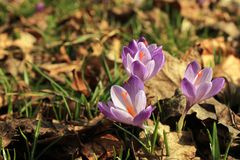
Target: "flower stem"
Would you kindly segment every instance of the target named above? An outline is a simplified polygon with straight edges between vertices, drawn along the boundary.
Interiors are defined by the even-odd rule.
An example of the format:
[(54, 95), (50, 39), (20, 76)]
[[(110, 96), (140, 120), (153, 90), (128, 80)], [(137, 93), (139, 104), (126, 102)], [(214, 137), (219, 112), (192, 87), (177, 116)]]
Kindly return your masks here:
[(177, 127), (177, 131), (180, 132), (182, 131), (185, 117), (186, 117), (186, 116), (185, 112), (184, 114), (182, 114), (178, 122)]

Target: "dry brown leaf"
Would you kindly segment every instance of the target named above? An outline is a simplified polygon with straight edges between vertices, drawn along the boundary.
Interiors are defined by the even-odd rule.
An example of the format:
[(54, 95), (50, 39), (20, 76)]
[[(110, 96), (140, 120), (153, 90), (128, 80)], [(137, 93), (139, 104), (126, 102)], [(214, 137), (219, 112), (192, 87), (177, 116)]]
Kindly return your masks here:
[(121, 55), (121, 43), (119, 39), (115, 38), (114, 38), (112, 42), (112, 43), (109, 53), (107, 54), (107, 58), (111, 60), (112, 61), (116, 61), (120, 63), (122, 62), (120, 55)]
[(200, 27), (204, 26), (205, 27), (211, 27), (222, 31), (226, 33), (230, 36), (234, 38), (238, 37), (240, 36), (240, 32), (237, 27), (235, 23), (232, 22), (233, 20), (229, 14), (225, 11), (219, 7), (218, 9), (217, 7), (212, 10), (209, 9), (208, 5), (204, 7), (199, 5), (194, 1), (184, 0), (180, 0), (182, 1), (178, 1), (181, 7), (181, 8), (180, 12), (182, 16), (190, 20), (196, 24)]
[(146, 93), (149, 101), (151, 102), (149, 103), (153, 103), (160, 99), (168, 98), (173, 96), (176, 89), (179, 88), (181, 80), (182, 80), (187, 64), (187, 63), (176, 58), (172, 56), (168, 53), (164, 51), (165, 59), (165, 63), (162, 70), (154, 77), (148, 81), (147, 81), (145, 85), (146, 89)]
[(215, 66), (215, 60), (219, 60), (218, 59), (220, 56), (220, 60), (224, 60), (227, 56), (232, 55), (236, 55), (236, 50), (232, 47), (232, 43), (224, 40), (224, 37), (216, 37), (218, 38), (206, 39), (196, 43), (193, 47), (189, 48), (186, 52), (187, 53), (183, 55), (182, 58), (185, 61), (189, 61), (196, 60), (204, 66), (207, 67), (211, 67)]
[(71, 63), (71, 60), (68, 54), (67, 53), (65, 46), (61, 46), (60, 48), (60, 52), (58, 57), (57, 55), (56, 57), (59, 62), (64, 62)]
[(204, 66), (208, 66), (211, 64), (213, 67), (215, 64), (215, 56), (219, 56), (223, 59), (225, 57), (229, 55), (235, 55), (236, 52), (234, 48), (230, 46), (232, 45), (231, 44), (225, 41), (224, 38), (225, 37), (220, 37), (212, 39), (207, 39), (200, 42), (199, 41), (199, 46), (201, 49), (201, 55), (202, 61)]
[(13, 45), (15, 45), (22, 49), (23, 52), (27, 52), (27, 53), (31, 51), (29, 50), (32, 50), (34, 46), (35, 41), (36, 43), (36, 38), (32, 35), (26, 32), (19, 31), (18, 33), (20, 37), (20, 38), (15, 40), (13, 43)]
[(196, 60), (200, 65), (202, 61), (201, 59), (201, 55), (200, 55), (202, 52), (202, 47), (201, 49), (200, 44), (195, 44), (195, 45), (187, 50), (185, 54), (182, 54), (184, 55), (180, 58), (186, 62), (190, 62), (194, 60)]
[(45, 70), (49, 72), (49, 75), (54, 76), (54, 75), (58, 75), (59, 73), (63, 73), (67, 72), (68, 73), (74, 70), (75, 69), (80, 69), (77, 67), (79, 67), (76, 63), (74, 64), (75, 63), (71, 64), (63, 63), (59, 63), (57, 64), (42, 64), (40, 67)]
[(36, 12), (31, 16), (28, 18), (21, 16), (20, 19), (22, 23), (28, 26), (37, 26), (39, 29), (44, 30), (48, 27), (47, 19), (49, 15), (50, 13), (51, 15), (52, 9), (53, 8), (47, 7), (49, 8), (44, 8), (44, 10), (40, 12)]
[(92, 55), (95, 56), (100, 56), (101, 55), (103, 51), (103, 46), (98, 42), (93, 43), (95, 42), (91, 43), (91, 46), (93, 50)]
[(114, 156), (113, 148), (115, 148), (116, 153), (119, 153), (121, 149), (122, 146), (124, 146), (123, 142), (115, 136), (111, 134), (106, 134), (95, 138), (90, 142), (86, 144), (82, 147), (82, 154), (88, 158), (93, 160), (97, 158), (95, 157), (102, 159), (112, 159)]
[[(168, 143), (169, 149), (169, 156), (164, 156), (163, 159), (173, 159), (184, 160), (201, 159), (196, 157), (196, 150), (197, 150), (194, 143), (191, 132), (183, 132), (179, 133), (175, 132), (168, 132), (166, 135)], [(166, 148), (164, 151), (164, 155), (166, 155)]]
[(101, 43), (103, 44), (104, 43), (110, 38), (114, 36), (119, 33), (119, 30), (117, 29), (116, 29), (109, 31), (105, 31), (105, 35), (101, 38)]
[(81, 68), (82, 62), (78, 61), (72, 61), (72, 63), (71, 64), (67, 63), (50, 64), (43, 64), (39, 67), (47, 71), (48, 73), (49, 71), (49, 76), (52, 77), (57, 80), (63, 82), (65, 82), (65, 78), (60, 76), (61, 73), (69, 74), (70, 73), (74, 70), (79, 70)]
[(89, 96), (90, 94), (90, 93), (84, 82), (81, 77), (81, 75), (82, 77), (81, 72), (77, 72), (76, 70), (73, 70), (73, 82), (71, 86), (75, 91), (79, 91), (83, 93), (84, 95)]
[(240, 117), (233, 112), (230, 108), (225, 105), (220, 103), (213, 98), (211, 98), (207, 100), (204, 102), (213, 105), (214, 105), (215, 113), (217, 117), (218, 122), (222, 124), (229, 129), (229, 131), (232, 135), (233, 138), (237, 137), (238, 134), (240, 134), (240, 130), (237, 125), (239, 125), (240, 123)]
[(214, 68), (214, 75), (217, 77), (226, 77), (228, 80), (229, 81), (238, 86), (240, 86), (240, 59), (232, 55), (230, 55), (219, 65)]
[(0, 34), (0, 49), (3, 49), (8, 47), (12, 45), (13, 43), (14, 42), (10, 39), (9, 38), (8, 34), (4, 33)]

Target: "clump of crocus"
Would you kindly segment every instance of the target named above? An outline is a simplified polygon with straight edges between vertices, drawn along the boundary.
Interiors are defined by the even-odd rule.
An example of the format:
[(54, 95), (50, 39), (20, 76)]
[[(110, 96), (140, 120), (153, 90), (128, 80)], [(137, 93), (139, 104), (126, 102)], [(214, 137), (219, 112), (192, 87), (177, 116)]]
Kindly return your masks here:
[(110, 92), (111, 96), (111, 100), (109, 102), (105, 103), (100, 102), (98, 103), (98, 107), (103, 114), (110, 119), (116, 121), (144, 128), (143, 124), (145, 120), (147, 120), (150, 116), (154, 108), (151, 106), (146, 107), (146, 96), (144, 90), (144, 85), (142, 81), (137, 77), (135, 76), (131, 76), (129, 80), (123, 85), (123, 87), (116, 85), (112, 86)]
[(142, 37), (138, 39), (140, 40), (132, 40), (129, 44), (128, 46), (123, 47), (122, 56), (122, 58), (123, 64), (128, 74), (137, 76), (143, 81), (145, 81), (151, 78), (158, 73), (163, 66), (165, 61), (165, 58), (162, 50), (162, 46), (158, 47), (156, 44), (152, 44), (148, 45), (148, 43), (144, 37)]
[(193, 105), (211, 97), (219, 93), (224, 86), (225, 81), (224, 78), (216, 78), (212, 81), (212, 70), (211, 68), (207, 68), (201, 69), (199, 65), (195, 60), (188, 65), (186, 70), (185, 73), (184, 78), (181, 83), (181, 88), (182, 92), (185, 96), (187, 101), (185, 111), (179, 121), (179, 128), (182, 129), (183, 121), (186, 115), (189, 110)]

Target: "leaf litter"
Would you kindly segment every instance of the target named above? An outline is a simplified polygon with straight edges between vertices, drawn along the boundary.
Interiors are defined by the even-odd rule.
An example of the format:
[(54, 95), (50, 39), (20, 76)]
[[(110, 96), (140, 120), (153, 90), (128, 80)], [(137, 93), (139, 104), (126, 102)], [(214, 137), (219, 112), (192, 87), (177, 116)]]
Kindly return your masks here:
[[(1, 148), (8, 149), (12, 156), (17, 151), (17, 159), (23, 159), (28, 147), (33, 148), (34, 144), (34, 137), (39, 119), (41, 121), (35, 154), (35, 158), (54, 159), (112, 159), (117, 156), (124, 158), (129, 154), (130, 159), (140, 159), (144, 157), (148, 159), (211, 159), (207, 129), (211, 131), (214, 121), (217, 125), (221, 153), (224, 153), (231, 140), (229, 158), (239, 158), (240, 117), (239, 100), (240, 75), (239, 52), (239, 20), (240, 13), (236, 6), (240, 6), (238, 1), (204, 1), (200, 3), (184, 1), (135, 1), (121, 0), (117, 2), (102, 1), (80, 2), (87, 7), (68, 10), (67, 5), (63, 1), (55, 6), (49, 2), (42, 11), (34, 11), (35, 5), (23, 0), (19, 1), (0, 2), (0, 5), (10, 12), (1, 11), (0, 16), (0, 69), (1, 73), (0, 84), (0, 132), (2, 144)], [(166, 62), (161, 72), (146, 83), (146, 90), (149, 104), (159, 105), (154, 112), (154, 117), (159, 117), (158, 136), (154, 154), (145, 154), (146, 152), (136, 140), (117, 127), (97, 111), (96, 105), (99, 100), (107, 100), (110, 93), (103, 94), (110, 87), (107, 82), (118, 83), (127, 79), (122, 74), (121, 49), (132, 37), (136, 38), (141, 35), (146, 35), (150, 40), (163, 45)], [(224, 91), (212, 98), (192, 107), (186, 118), (185, 126), (186, 130), (180, 134), (176, 132), (176, 123), (183, 112), (186, 101), (179, 88), (187, 64), (192, 60), (196, 60), (205, 67), (209, 66), (214, 67), (214, 77), (224, 77), (227, 81)], [(122, 125), (128, 130), (141, 138), (146, 136), (144, 132), (134, 127)], [(154, 134), (153, 116), (148, 122), (151, 134)], [(25, 11), (21, 9), (22, 5), (29, 9)], [(34, 68), (35, 64), (41, 72)], [(180, 16), (173, 18), (174, 14)], [(2, 14), (7, 15), (2, 19)], [(104, 8), (106, 12), (100, 11)], [(177, 24), (178, 20), (181, 24)]]

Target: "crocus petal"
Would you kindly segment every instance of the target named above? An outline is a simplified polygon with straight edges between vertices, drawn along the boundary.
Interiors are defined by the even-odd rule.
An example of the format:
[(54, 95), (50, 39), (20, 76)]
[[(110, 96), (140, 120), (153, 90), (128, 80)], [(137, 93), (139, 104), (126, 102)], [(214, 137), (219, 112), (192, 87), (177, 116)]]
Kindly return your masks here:
[(128, 53), (127, 58), (126, 67), (125, 68), (128, 74), (130, 75), (131, 73), (131, 64), (132, 64), (134, 60)]
[(106, 105), (105, 103), (99, 102), (98, 105), (98, 107), (100, 111), (101, 112), (107, 117), (112, 120), (116, 120), (115, 119), (110, 110), (110, 106)]
[(131, 98), (132, 102), (136, 101), (135, 100), (135, 97), (136, 95), (140, 90), (144, 90), (144, 85), (141, 79), (140, 79), (136, 76), (132, 75), (129, 79), (128, 81), (123, 84), (123, 88), (126, 89), (126, 90), (129, 94)]
[(137, 114), (141, 112), (141, 111), (145, 109), (146, 105), (146, 96), (144, 91), (142, 90), (140, 90), (136, 95), (135, 97), (134, 106)]
[(151, 114), (154, 109), (152, 106), (148, 106), (147, 108), (143, 110), (133, 119), (133, 123), (137, 126), (141, 126), (140, 127), (142, 126), (144, 121), (148, 119), (151, 115)]
[(145, 79), (144, 80), (145, 74), (148, 74), (146, 67), (140, 62), (138, 61), (134, 61), (132, 64), (132, 68), (131, 66), (132, 71), (131, 71), (133, 75), (134, 75), (138, 76), (143, 82)]
[(205, 83), (201, 83), (198, 88), (196, 92), (195, 104), (196, 103), (197, 103), (204, 99), (204, 97), (210, 90), (212, 86), (212, 83), (210, 82), (203, 82)]
[(153, 76), (152, 72), (153, 73), (155, 66), (155, 62), (156, 61), (152, 60), (150, 61), (146, 64), (146, 68), (148, 72), (149, 73), (145, 75), (144, 79), (149, 79)]
[(151, 55), (149, 51), (146, 47), (144, 43), (143, 42), (139, 42), (138, 45), (138, 49), (139, 49), (134, 58), (135, 59), (140, 61), (145, 64), (150, 60), (151, 60)]
[(128, 107), (132, 107), (133, 106), (132, 103), (131, 99), (127, 91), (123, 88), (117, 85), (115, 85), (111, 87), (111, 98), (115, 107), (119, 108), (125, 111), (127, 111), (127, 107), (126, 109), (127, 105)]
[(157, 50), (157, 45), (155, 44), (151, 44), (147, 46), (147, 48), (151, 54), (156, 48)]
[(133, 125), (133, 118), (128, 112), (115, 108), (111, 107), (110, 109), (111, 113), (116, 121), (124, 123)]
[(225, 80), (224, 78), (215, 78), (212, 82), (212, 87), (210, 91), (208, 93), (204, 98), (206, 99), (211, 97), (214, 96), (219, 93), (224, 86)]
[(189, 103), (189, 105), (192, 105), (194, 101), (196, 95), (196, 91), (194, 87), (191, 83), (191, 82), (188, 81), (188, 79), (184, 78), (181, 83), (181, 87), (182, 93), (186, 96), (187, 100)]
[(188, 65), (186, 70), (185, 73), (184, 77), (188, 79), (189, 81), (193, 81), (195, 78), (197, 74), (200, 70), (201, 69), (197, 62), (195, 61), (194, 61), (189, 64)]
[(144, 36), (142, 36), (138, 39), (137, 43), (138, 41), (138, 43), (141, 42), (147, 43), (147, 42)]
[(138, 46), (136, 41), (134, 40), (132, 40), (129, 44), (128, 46), (130, 50), (131, 49), (133, 52), (134, 53), (136, 53), (138, 49)]
[(124, 45), (122, 52), (122, 54), (121, 55), (124, 67), (126, 68), (127, 60), (127, 55), (130, 54), (130, 56), (134, 57), (133, 54), (134, 56), (134, 52), (129, 48), (125, 46)]
[(198, 85), (204, 82), (211, 82), (212, 78), (212, 69), (210, 68), (204, 68), (204, 69), (198, 72), (193, 83), (194, 85)]
[(155, 75), (161, 70), (163, 66), (165, 61), (165, 57), (162, 51), (162, 49), (159, 50), (158, 48), (157, 51), (154, 52), (154, 56), (152, 58), (155, 62), (155, 64), (153, 72), (151, 73), (151, 77)]

